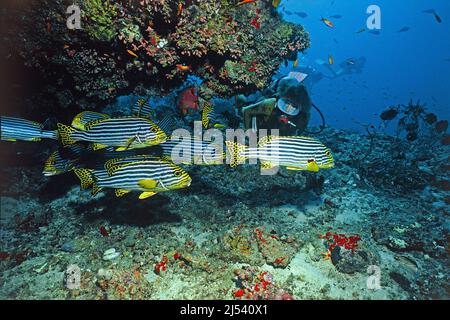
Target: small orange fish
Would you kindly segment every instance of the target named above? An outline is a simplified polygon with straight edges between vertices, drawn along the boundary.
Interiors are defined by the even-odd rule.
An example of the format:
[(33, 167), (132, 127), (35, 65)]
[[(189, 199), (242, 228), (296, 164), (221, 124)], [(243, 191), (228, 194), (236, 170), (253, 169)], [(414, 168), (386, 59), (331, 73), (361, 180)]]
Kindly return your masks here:
[(63, 46), (63, 49), (68, 49), (70, 46), (66, 44)]
[(177, 64), (176, 66), (178, 70), (183, 71), (187, 71), (191, 69), (191, 68), (192, 67), (181, 64)]
[(328, 27), (333, 28), (334, 26), (334, 24), (328, 19), (322, 17), (321, 21), (325, 23)]
[(178, 7), (177, 16), (181, 15), (183, 8), (183, 4), (180, 2), (178, 5)]
[(334, 63), (334, 59), (332, 55), (329, 55), (328, 61), (330, 65), (333, 65)]
[(128, 53), (133, 56), (137, 58), (138, 58), (138, 55), (131, 50), (127, 50)]
[(242, 1), (241, 1), (237, 4), (240, 5), (247, 4), (249, 3), (253, 3), (257, 1), (255, 0), (244, 0)]

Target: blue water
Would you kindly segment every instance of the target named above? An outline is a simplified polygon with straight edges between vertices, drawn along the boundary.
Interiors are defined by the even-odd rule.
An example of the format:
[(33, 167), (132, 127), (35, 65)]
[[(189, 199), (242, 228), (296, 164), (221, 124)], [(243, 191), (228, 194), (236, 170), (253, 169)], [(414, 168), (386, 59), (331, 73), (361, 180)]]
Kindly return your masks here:
[[(327, 70), (313, 62), (318, 58), (327, 61), (329, 55), (334, 56), (335, 66), (347, 59), (365, 56), (367, 61), (362, 73), (341, 77), (333, 80), (323, 79), (312, 89), (312, 99), (323, 110), (330, 125), (340, 128), (362, 129), (361, 124), (379, 124), (378, 114), (388, 106), (408, 102), (411, 98), (415, 100), (419, 99), (427, 103), (428, 110), (435, 112), (442, 119), (448, 119), (450, 115), (450, 97), (449, 88), (450, 61), (444, 61), (450, 58), (450, 1), (434, 0), (380, 0), (376, 1), (354, 0), (284, 0), (279, 11), (302, 11), (309, 15), (305, 18), (300, 18), (294, 14), (290, 15), (284, 13), (285, 20), (303, 25), (311, 36), (311, 46), (300, 59), (300, 64), (313, 66), (319, 70)], [(366, 21), (369, 16), (366, 12), (368, 5), (377, 4), (381, 9), (381, 34), (377, 35), (367, 32), (355, 33), (366, 26)], [(321, 21), (321, 17), (328, 17), (337, 14), (342, 15), (341, 19), (329, 18), (335, 24), (335, 28), (329, 28)], [(421, 12), (433, 8), (442, 19), (442, 23), (438, 24), (433, 15)], [(410, 27), (409, 31), (401, 33), (397, 31), (406, 26)], [(280, 71), (289, 71), (291, 66)]]

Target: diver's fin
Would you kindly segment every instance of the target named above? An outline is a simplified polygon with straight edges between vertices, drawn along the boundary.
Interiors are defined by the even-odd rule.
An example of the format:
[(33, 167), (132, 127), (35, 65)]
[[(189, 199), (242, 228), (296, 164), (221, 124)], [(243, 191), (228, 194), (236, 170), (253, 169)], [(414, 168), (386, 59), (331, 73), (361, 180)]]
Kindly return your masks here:
[(75, 167), (74, 172), (76, 175), (80, 180), (81, 186), (81, 190), (85, 190), (86, 189), (91, 185), (95, 183), (92, 173), (93, 173), (93, 170), (89, 169), (81, 168), (76, 168)]
[(61, 123), (57, 123), (58, 131), (59, 136), (62, 144), (64, 145), (62, 146), (68, 146), (73, 144), (76, 143), (76, 140), (75, 140), (70, 136), (77, 131), (73, 128), (69, 126), (65, 125)]
[(247, 158), (244, 154), (247, 147), (241, 144), (234, 142), (229, 141), (225, 141), (230, 157), (230, 165), (231, 167), (235, 167), (240, 164), (244, 163)]
[(103, 120), (109, 118), (109, 116), (105, 114), (95, 112), (91, 111), (83, 111), (75, 116), (72, 122), (71, 126), (80, 130), (86, 130), (86, 125), (92, 121), (95, 120)]
[(145, 199), (157, 194), (156, 192), (144, 192), (139, 195), (139, 199)]
[(313, 172), (317, 172), (319, 171), (319, 167), (316, 161), (311, 161), (309, 162), (308, 162), (307, 166), (307, 170)]
[(138, 181), (138, 185), (143, 188), (146, 189), (154, 189), (158, 185), (158, 181), (150, 179), (144, 179), (146, 180), (142, 180)]
[(130, 192), (130, 190), (122, 189), (115, 189), (115, 193), (116, 197), (121, 197)]

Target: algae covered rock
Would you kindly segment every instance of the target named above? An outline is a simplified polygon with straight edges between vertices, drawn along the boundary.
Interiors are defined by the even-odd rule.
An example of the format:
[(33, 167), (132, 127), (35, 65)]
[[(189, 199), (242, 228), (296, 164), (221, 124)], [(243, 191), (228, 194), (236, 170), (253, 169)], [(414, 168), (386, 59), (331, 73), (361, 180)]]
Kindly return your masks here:
[(294, 256), (296, 251), (292, 244), (281, 240), (280, 237), (273, 233), (267, 233), (263, 227), (259, 227), (254, 230), (254, 234), (258, 244), (258, 248), (266, 261), (266, 263), (275, 267), (283, 268), (287, 267)]
[(223, 250), (222, 253), (224, 259), (228, 259), (233, 262), (246, 263), (259, 266), (263, 264), (265, 260), (260, 252), (257, 244), (252, 233), (251, 229), (242, 226), (238, 226), (225, 233), (223, 237), (221, 242)]

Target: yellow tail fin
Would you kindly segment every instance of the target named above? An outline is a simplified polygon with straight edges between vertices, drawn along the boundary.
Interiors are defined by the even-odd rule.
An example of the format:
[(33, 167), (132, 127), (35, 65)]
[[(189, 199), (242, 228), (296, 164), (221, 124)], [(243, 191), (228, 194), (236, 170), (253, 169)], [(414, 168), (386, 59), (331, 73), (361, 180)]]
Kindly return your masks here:
[(84, 190), (95, 183), (92, 173), (93, 173), (93, 170), (89, 169), (80, 168), (76, 168), (75, 170), (74, 168), (74, 172), (80, 180), (81, 186), (81, 190)]
[(57, 124), (59, 137), (62, 143), (65, 147), (73, 144), (76, 143), (76, 139), (75, 141), (71, 136), (77, 130), (69, 126), (59, 123)]
[(56, 166), (55, 168), (56, 159), (56, 156), (58, 152), (59, 151), (54, 151), (46, 161), (44, 165), (44, 169), (43, 172), (46, 173), (57, 173), (61, 170), (57, 170)]
[(244, 145), (234, 142), (229, 141), (225, 141), (230, 157), (230, 166), (232, 167), (236, 167), (236, 166), (245, 162), (247, 158), (244, 154), (245, 151), (247, 147)]

